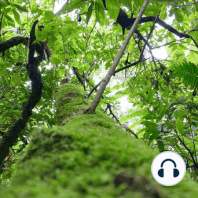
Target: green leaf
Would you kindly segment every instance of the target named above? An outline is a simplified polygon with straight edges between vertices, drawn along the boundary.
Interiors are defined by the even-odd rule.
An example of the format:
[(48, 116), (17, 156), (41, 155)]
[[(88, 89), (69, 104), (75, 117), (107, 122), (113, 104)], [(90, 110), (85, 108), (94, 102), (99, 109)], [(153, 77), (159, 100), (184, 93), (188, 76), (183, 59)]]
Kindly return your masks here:
[(168, 109), (169, 109), (170, 105), (166, 105), (168, 106), (163, 107), (163, 109), (159, 115), (158, 119), (157, 117), (157, 122), (161, 121), (161, 120), (165, 114)]
[(9, 71), (6, 69), (1, 69), (0, 72), (0, 76), (5, 76), (9, 75)]
[(87, 15), (86, 18), (86, 24), (88, 24), (92, 14), (94, 3), (95, 2), (92, 2), (88, 9)]
[(28, 10), (25, 6), (21, 6), (17, 4), (13, 4), (18, 10), (24, 12), (28, 12)]
[(161, 9), (160, 15), (160, 19), (164, 20), (167, 16), (166, 10), (167, 6), (167, 5), (168, 4), (164, 3)]
[(152, 103), (154, 99), (153, 95), (154, 97), (155, 91), (154, 90), (150, 90), (148, 93), (148, 95), (146, 100), (150, 105), (151, 101)]
[(14, 9), (12, 9), (14, 16), (15, 19), (18, 24), (21, 24), (20, 17), (19, 13)]
[(86, 54), (84, 58), (86, 60), (84, 61), (91, 62), (92, 62), (93, 58), (91, 54)]
[[(10, 62), (5, 62), (1, 67), (1, 69), (6, 68), (8, 68), (12, 66), (12, 63)], [(3, 66), (3, 67), (2, 68), (2, 66)]]
[[(194, 32), (190, 32), (190, 35), (194, 38), (197, 43), (198, 43), (198, 32), (196, 31), (192, 31)], [(190, 43), (189, 42), (189, 44), (190, 44)]]
[(105, 19), (104, 6), (102, 0), (96, 0), (95, 2), (95, 6), (96, 20), (97, 21), (101, 24), (99, 25), (103, 25), (105, 21)]
[(106, 0), (106, 6), (108, 10), (110, 17), (115, 21), (116, 21), (120, 10), (119, 0), (112, 0), (114, 1), (110, 0)]
[(144, 1), (142, 0), (138, 0), (134, 1), (135, 5), (137, 5), (137, 7), (141, 7)]
[(14, 21), (9, 15), (5, 14), (4, 17), (9, 21), (14, 24)]
[(159, 125), (153, 122), (147, 121), (142, 121), (141, 124), (144, 124), (147, 128), (157, 131), (158, 129), (157, 128), (158, 126)]
[(50, 20), (54, 18), (54, 15), (52, 11), (45, 11), (45, 18), (48, 20)]
[(56, 14), (57, 15), (64, 14), (66, 12), (70, 12), (74, 10), (75, 9), (81, 8), (82, 4), (86, 2), (82, 2), (81, 0), (75, 0), (73, 1), (72, 1), (69, 3), (66, 2), (63, 6)]
[(174, 113), (174, 117), (177, 118), (181, 118), (185, 115), (187, 115), (187, 110), (180, 109), (180, 110), (175, 111)]
[(178, 50), (176, 49), (178, 48), (176, 44), (172, 49), (173, 52)]
[(61, 78), (65, 73), (65, 69), (60, 69), (58, 73)]
[(146, 11), (144, 12), (149, 13), (150, 13), (150, 14), (155, 16), (159, 14), (160, 8), (159, 6), (156, 6), (156, 4), (152, 4), (154, 5), (149, 5), (146, 7)]
[(21, 117), (21, 111), (19, 110), (12, 110), (8, 113), (11, 113), (13, 118), (17, 118)]
[(175, 10), (175, 16), (177, 21), (179, 22), (183, 22), (183, 15), (181, 11), (182, 10), (176, 9)]
[(9, 7), (7, 8), (2, 11), (2, 13), (7, 14), (10, 12), (11, 8)]
[(183, 131), (183, 135), (189, 134), (194, 130), (190, 129), (185, 130)]
[(9, 4), (10, 3), (0, 1), (0, 10), (8, 6)]
[(128, 8), (130, 12), (131, 11), (132, 12), (131, 0), (122, 0), (122, 5)]
[(184, 128), (183, 121), (181, 119), (177, 118), (176, 123), (176, 128), (182, 135)]
[(185, 45), (181, 44), (180, 43), (179, 48), (180, 48), (184, 50), (187, 50), (188, 49)]
[(158, 136), (157, 140), (158, 148), (160, 152), (163, 152), (165, 148), (164, 145), (164, 143), (161, 137)]
[(132, 37), (128, 45), (129, 46), (128, 49), (128, 53), (131, 53), (134, 48), (136, 44), (134, 39), (132, 38), (134, 37)]
[(6, 99), (9, 100), (13, 97), (11, 93), (9, 92), (5, 94)]
[(61, 62), (59, 58), (55, 56), (52, 56), (51, 59), (51, 63), (54, 64), (60, 64)]
[(89, 68), (90, 70), (90, 65), (89, 64), (85, 64), (83, 69), (84, 71), (88, 71)]
[(152, 135), (149, 137), (150, 142), (151, 141), (158, 138), (159, 134), (159, 132), (157, 131), (153, 131)]
[(16, 86), (20, 85), (21, 81), (21, 79), (20, 74), (14, 74), (11, 78), (11, 79), (10, 83), (12, 87), (16, 87)]

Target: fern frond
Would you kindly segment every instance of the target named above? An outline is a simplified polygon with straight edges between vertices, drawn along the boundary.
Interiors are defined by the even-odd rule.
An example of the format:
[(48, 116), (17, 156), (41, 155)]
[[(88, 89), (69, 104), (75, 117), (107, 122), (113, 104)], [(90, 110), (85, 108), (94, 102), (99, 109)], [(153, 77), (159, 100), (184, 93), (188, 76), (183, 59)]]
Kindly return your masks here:
[(173, 66), (172, 69), (174, 73), (174, 75), (178, 77), (183, 79), (184, 84), (189, 85), (191, 85), (194, 89), (195, 87), (198, 83), (198, 66), (191, 62), (184, 62), (184, 63)]

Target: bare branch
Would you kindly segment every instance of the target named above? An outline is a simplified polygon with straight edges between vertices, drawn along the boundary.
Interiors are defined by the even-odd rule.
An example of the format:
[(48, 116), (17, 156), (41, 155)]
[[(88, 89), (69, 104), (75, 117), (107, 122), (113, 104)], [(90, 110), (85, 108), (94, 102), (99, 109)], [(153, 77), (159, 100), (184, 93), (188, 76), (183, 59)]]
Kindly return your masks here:
[(126, 38), (117, 55), (113, 63), (104, 79), (103, 79), (99, 89), (94, 99), (90, 108), (85, 111), (85, 112), (89, 112), (94, 113), (96, 108), (99, 103), (103, 93), (112, 76), (113, 75), (118, 64), (120, 59), (130, 40), (137, 27), (138, 23), (139, 23), (144, 12), (146, 8), (148, 3), (149, 3), (149, 0), (145, 0), (143, 5), (140, 11), (138, 16), (133, 24), (131, 29), (130, 29), (129, 33)]
[(17, 36), (15, 37), (14, 37), (6, 41), (0, 43), (0, 52), (3, 52), (8, 49), (17, 45), (22, 44), (27, 45), (28, 41), (28, 38), (26, 37)]

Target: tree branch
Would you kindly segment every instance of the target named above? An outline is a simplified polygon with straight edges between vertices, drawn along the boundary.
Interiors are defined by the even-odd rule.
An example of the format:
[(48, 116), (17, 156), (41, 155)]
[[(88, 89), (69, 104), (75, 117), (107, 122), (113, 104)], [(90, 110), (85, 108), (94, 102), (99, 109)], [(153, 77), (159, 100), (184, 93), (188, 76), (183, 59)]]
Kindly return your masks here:
[[(1, 164), (8, 154), (9, 150), (17, 140), (20, 134), (20, 133), (24, 128), (29, 118), (32, 114), (32, 110), (36, 104), (40, 101), (42, 92), (43, 85), (41, 79), (41, 75), (39, 71), (38, 72), (38, 67), (40, 63), (42, 60), (43, 55), (43, 51), (41, 50), (39, 55), (38, 57), (34, 57), (35, 47), (37, 45), (33, 44), (33, 43), (36, 38), (35, 35), (35, 27), (38, 22), (39, 21), (35, 21), (32, 27), (30, 34), (29, 56), (29, 58), (28, 63), (26, 68), (32, 85), (32, 91), (30, 96), (28, 100), (24, 106), (23, 109), (21, 118), (17, 118), (15, 122), (11, 127), (6, 133), (4, 133), (3, 137), (0, 143), (0, 164)], [(11, 44), (13, 45), (9, 45), (10, 47), (15, 45)]]
[(154, 21), (153, 25), (148, 36), (146, 41), (144, 45), (140, 55), (139, 60), (141, 60), (146, 46), (148, 43), (148, 41), (154, 29), (155, 25), (155, 24), (159, 18), (159, 16), (157, 16)]
[(130, 66), (134, 66), (140, 63), (142, 61), (137, 60), (139, 61), (136, 61), (126, 66), (116, 70), (114, 73), (114, 75), (119, 72), (126, 69), (132, 67)]
[(15, 37), (14, 37), (6, 41), (0, 43), (0, 52), (3, 52), (8, 49), (17, 45), (22, 44), (27, 45), (28, 41), (28, 38), (26, 37), (17, 36)]
[(121, 57), (129, 42), (132, 36), (135, 31), (137, 26), (140, 21), (143, 14), (146, 8), (148, 3), (149, 3), (149, 0), (145, 0), (143, 5), (140, 11), (138, 16), (133, 24), (133, 25), (123, 44), (120, 49), (113, 63), (104, 79), (103, 79), (99, 89), (94, 99), (90, 108), (85, 111), (85, 112), (89, 112), (94, 113), (96, 108), (99, 103), (103, 93), (112, 76), (113, 75)]

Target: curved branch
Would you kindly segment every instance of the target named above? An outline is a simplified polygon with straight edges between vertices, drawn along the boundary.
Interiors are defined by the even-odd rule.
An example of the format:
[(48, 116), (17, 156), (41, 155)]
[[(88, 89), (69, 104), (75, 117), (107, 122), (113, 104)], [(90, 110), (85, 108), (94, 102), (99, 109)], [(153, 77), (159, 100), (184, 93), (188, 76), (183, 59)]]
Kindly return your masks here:
[(101, 83), (103, 81), (100, 81), (91, 91), (88, 95), (87, 97), (88, 99), (91, 95), (97, 88)]
[(30, 34), (29, 56), (29, 58), (28, 63), (26, 68), (30, 79), (32, 84), (32, 91), (30, 96), (23, 108), (22, 115), (22, 117), (17, 119), (16, 121), (6, 133), (4, 133), (2, 140), (0, 144), (0, 166), (8, 154), (9, 150), (17, 140), (20, 134), (20, 133), (24, 128), (29, 118), (32, 114), (32, 110), (39, 101), (40, 101), (42, 92), (43, 84), (41, 80), (41, 75), (38, 69), (39, 64), (42, 60), (43, 55), (43, 51), (41, 50), (39, 55), (38, 57), (34, 57), (34, 53), (37, 45), (33, 44), (33, 43), (36, 38), (35, 35), (35, 27), (38, 22), (39, 21), (35, 21), (32, 27)]
[[(182, 37), (189, 38), (191, 37), (187, 34), (181, 33), (177, 31), (177, 30), (166, 23), (160, 19), (159, 19), (155, 22), (157, 23), (169, 31), (173, 33), (179, 37), (182, 38)], [(149, 16), (147, 17), (143, 17), (140, 22), (141, 23), (149, 22), (154, 21), (155, 21), (155, 18), (157, 17), (153, 16)]]
[[(128, 18), (128, 16), (126, 17), (127, 16), (122, 14), (120, 15), (119, 13), (117, 20), (118, 23), (123, 27), (127, 29), (131, 29), (130, 28), (134, 22), (136, 18)], [(182, 38), (182, 37), (189, 38), (191, 37), (187, 34), (181, 33), (177, 31), (177, 30), (160, 19), (159, 19), (155, 22), (157, 23), (169, 31), (173, 33), (179, 37)], [(152, 22), (154, 22), (156, 18), (155, 16), (149, 16), (147, 17), (142, 17), (139, 23)], [(122, 11), (121, 14), (123, 11), (122, 9)]]
[[(125, 31), (125, 27), (127, 29), (130, 29), (135, 21), (137, 19), (135, 18), (128, 18), (128, 16), (126, 12), (122, 9), (120, 9), (120, 11), (118, 15), (117, 20), (116, 22), (120, 24), (121, 25), (123, 30), (123, 35)], [(159, 19), (155, 22), (157, 23), (164, 28), (181, 38), (183, 37), (185, 38), (189, 38), (193, 39), (190, 35), (183, 33), (178, 32), (177, 30), (160, 19)], [(156, 18), (156, 16), (149, 16), (147, 17), (142, 17), (139, 23), (152, 22), (154, 22)], [(105, 0), (103, 0), (104, 7), (106, 8)], [(198, 46), (194, 40), (193, 41), (197, 47)]]
[(134, 66), (138, 64), (142, 61), (144, 60), (139, 60), (137, 61), (136, 61), (126, 66), (116, 70), (114, 73), (114, 75), (119, 72), (126, 69), (132, 67), (130, 66)]
[(3, 52), (8, 49), (17, 45), (22, 44), (27, 45), (28, 41), (28, 38), (26, 37), (17, 36), (15, 37), (14, 37), (6, 41), (0, 43), (0, 52)]
[(84, 89), (85, 91), (86, 89), (86, 88), (81, 75), (79, 74), (78, 69), (77, 67), (72, 67), (72, 69), (79, 82), (80, 82)]

